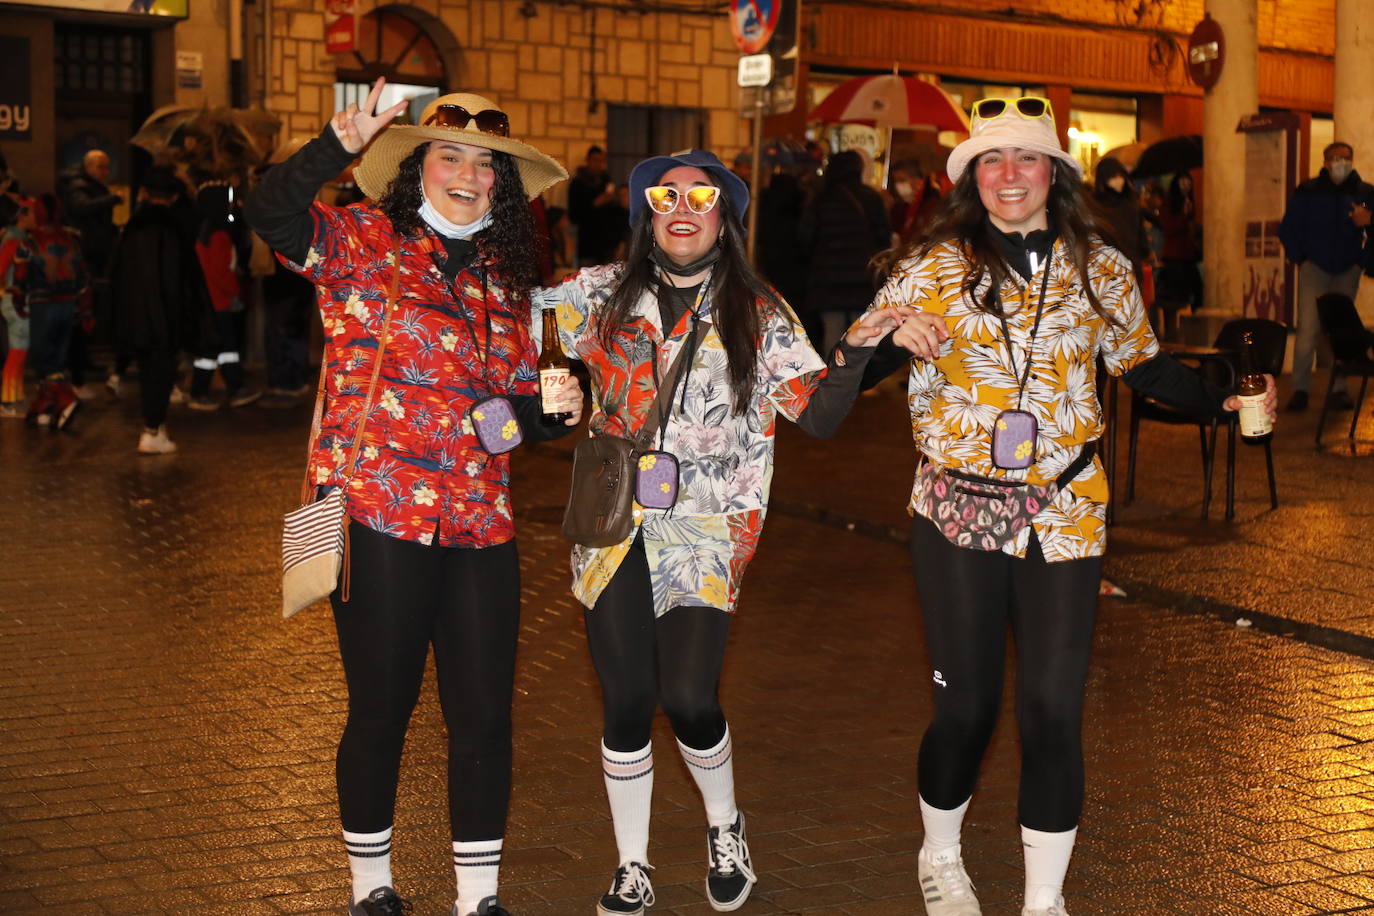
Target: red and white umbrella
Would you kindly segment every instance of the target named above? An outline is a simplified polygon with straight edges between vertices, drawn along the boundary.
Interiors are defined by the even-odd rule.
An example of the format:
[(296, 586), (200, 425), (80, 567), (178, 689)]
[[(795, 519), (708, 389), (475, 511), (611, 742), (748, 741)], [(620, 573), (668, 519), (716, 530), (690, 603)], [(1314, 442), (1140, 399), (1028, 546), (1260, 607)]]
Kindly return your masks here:
[(958, 103), (936, 84), (894, 73), (853, 78), (839, 85), (809, 113), (808, 120), (867, 124), (886, 131), (882, 181), (886, 182), (890, 164), (893, 129), (925, 126), (968, 134), (970, 128), (968, 118)]
[(922, 126), (965, 133), (969, 132), (969, 122), (962, 108), (939, 86), (916, 78), (894, 74), (855, 77), (839, 85), (809, 113), (808, 120), (817, 121), (863, 123), (879, 128), (908, 128)]

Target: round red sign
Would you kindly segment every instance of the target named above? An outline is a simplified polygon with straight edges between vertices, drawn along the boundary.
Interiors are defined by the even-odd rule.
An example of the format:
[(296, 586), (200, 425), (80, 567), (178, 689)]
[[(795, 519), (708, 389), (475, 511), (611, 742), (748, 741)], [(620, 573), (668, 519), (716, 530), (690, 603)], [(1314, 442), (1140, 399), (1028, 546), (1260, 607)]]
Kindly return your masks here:
[(1194, 83), (1205, 90), (1209, 89), (1219, 80), (1225, 57), (1225, 44), (1223, 32), (1218, 22), (1208, 14), (1197, 25), (1190, 36), (1187, 49), (1187, 70)]
[(735, 42), (743, 54), (749, 55), (761, 52), (772, 37), (778, 21), (780, 8), (784, 0), (731, 0), (729, 13), (732, 33)]

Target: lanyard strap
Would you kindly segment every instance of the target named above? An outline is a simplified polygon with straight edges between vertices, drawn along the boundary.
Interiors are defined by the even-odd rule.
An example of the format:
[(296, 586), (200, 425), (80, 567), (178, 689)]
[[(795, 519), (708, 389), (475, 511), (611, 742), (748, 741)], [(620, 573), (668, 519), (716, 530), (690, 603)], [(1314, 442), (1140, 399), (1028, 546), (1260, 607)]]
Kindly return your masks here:
[(669, 370), (667, 398), (663, 396), (658, 371), (657, 354), (653, 358), (652, 369), (658, 394), (653, 405), (654, 415), (650, 417), (640, 436), (640, 440), (649, 440), (657, 429), (659, 437), (659, 449), (663, 447), (666, 437), (667, 420), (672, 410), (672, 403), (680, 382), (685, 402), (688, 371), (700, 341), (700, 330), (703, 319), (701, 312), (709, 307), (708, 291), (711, 279), (711, 272), (700, 285), (696, 300), (691, 309), (692, 315), (688, 336)]
[[(1028, 345), (1025, 366), (1018, 378), (1018, 393), (1017, 410), (1021, 407), (1025, 388), (1028, 381), (1034, 354), (1034, 345), (1042, 315), (1051, 263), (1051, 259), (1047, 256), (1043, 265), (1043, 271), (1038, 303)], [(999, 304), (998, 316), (1007, 342), (1008, 354), (1014, 378), (1018, 376), (1016, 366), (1013, 341), (1005, 313), (999, 296)]]
[(482, 379), (487, 392), (492, 394), (492, 384), (488, 365), (491, 348), (491, 317), (488, 300), (488, 272), (484, 266), (481, 270), (482, 286), (482, 308), (485, 322), (486, 342), (485, 349), (479, 339), (468, 309), (464, 302), (463, 292), (457, 283), (457, 277), (452, 280), (459, 313), (462, 317), (468, 329), (482, 367)]

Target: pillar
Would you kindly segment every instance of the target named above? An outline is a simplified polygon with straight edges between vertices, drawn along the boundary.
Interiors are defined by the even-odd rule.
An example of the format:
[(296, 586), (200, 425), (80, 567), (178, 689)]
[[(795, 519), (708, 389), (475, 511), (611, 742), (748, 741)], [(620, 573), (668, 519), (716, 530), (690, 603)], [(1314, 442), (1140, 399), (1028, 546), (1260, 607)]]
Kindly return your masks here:
[[(1337, 0), (1335, 18), (1335, 49), (1333, 110), (1335, 139), (1352, 145), (1355, 152), (1354, 163), (1364, 180), (1369, 181), (1374, 177), (1374, 118), (1370, 117), (1370, 87), (1374, 85), (1374, 0)], [(1367, 325), (1374, 321), (1374, 280), (1363, 278), (1357, 302)]]
[(1205, 291), (1205, 309), (1215, 316), (1237, 316), (1242, 310), (1245, 273), (1244, 251), (1245, 225), (1246, 157), (1245, 136), (1235, 131), (1241, 118), (1259, 110), (1258, 72), (1257, 0), (1206, 0), (1206, 11), (1218, 22), (1224, 34), (1225, 56), (1219, 80), (1204, 96), (1204, 128), (1205, 204), (1203, 211)]

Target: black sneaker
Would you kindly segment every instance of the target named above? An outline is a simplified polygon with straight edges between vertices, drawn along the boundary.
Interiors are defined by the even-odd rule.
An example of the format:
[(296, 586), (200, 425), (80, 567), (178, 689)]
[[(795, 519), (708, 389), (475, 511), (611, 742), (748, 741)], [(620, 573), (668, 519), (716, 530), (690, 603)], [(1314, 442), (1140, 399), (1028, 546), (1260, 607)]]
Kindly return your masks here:
[(710, 827), (708, 831), (708, 859), (710, 866), (706, 883), (708, 900), (713, 909), (720, 911), (733, 911), (743, 905), (757, 879), (752, 867), (751, 859), (745, 836), (744, 815), (740, 812), (734, 824), (727, 828)]
[(349, 905), (348, 916), (403, 916), (412, 912), (412, 904), (402, 898), (388, 885), (373, 890), (364, 900)]
[(1337, 391), (1330, 394), (1327, 399), (1327, 405), (1329, 409), (1345, 411), (1354, 409), (1354, 403), (1346, 393)]
[(619, 867), (616, 872), (609, 892), (600, 898), (597, 908), (598, 916), (638, 916), (644, 912), (645, 908), (655, 903), (654, 893), (648, 873), (653, 867), (637, 862), (629, 862)]
[(1308, 405), (1308, 393), (1303, 390), (1294, 391), (1285, 409), (1290, 412), (1300, 412), (1305, 410)]
[(511, 916), (508, 910), (501, 906), (496, 896), (489, 896), (480, 901), (475, 912), (470, 914), (459, 914), (457, 901), (451, 906), (450, 916)]

